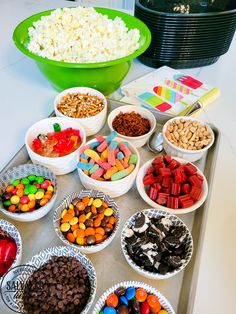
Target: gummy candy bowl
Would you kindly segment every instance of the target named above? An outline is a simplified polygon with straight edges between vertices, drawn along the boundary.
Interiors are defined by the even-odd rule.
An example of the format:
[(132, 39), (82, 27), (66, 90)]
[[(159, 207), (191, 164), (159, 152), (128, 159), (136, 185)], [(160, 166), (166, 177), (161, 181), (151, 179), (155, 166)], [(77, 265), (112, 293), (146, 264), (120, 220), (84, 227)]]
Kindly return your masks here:
[[(21, 236), (17, 228), (11, 223), (5, 220), (1, 219), (0, 220), (0, 236), (3, 232), (3, 236), (6, 232), (6, 235), (13, 239), (16, 245), (16, 249), (17, 248), (14, 260), (9, 269), (5, 272), (4, 273), (5, 277), (1, 277), (1, 274), (0, 277), (0, 284), (3, 286), (1, 287), (5, 286), (6, 282), (11, 279), (11, 274), (6, 272), (8, 271), (14, 267), (18, 266), (20, 264), (22, 255), (22, 243)], [(1, 267), (3, 264), (5, 268), (5, 266), (3, 261), (1, 261)], [(1, 235), (0, 238), (1, 240)], [(2, 281), (3, 279), (3, 283)]]
[[(63, 243), (86, 254), (99, 252), (109, 245), (114, 239), (119, 227), (120, 221), (120, 216), (117, 204), (107, 195), (100, 191), (92, 190), (83, 190), (79, 192), (74, 192), (65, 197), (56, 209), (54, 213), (53, 222), (56, 233)], [(66, 237), (66, 232), (62, 232), (63, 226), (67, 227), (66, 223), (71, 224), (70, 228), (67, 232), (67, 236), (68, 234), (72, 235), (72, 230), (74, 236), (72, 240), (74, 242), (69, 241), (70, 238)], [(72, 219), (64, 220), (69, 222), (61, 223), (65, 217), (71, 210), (77, 214)], [(97, 214), (103, 216), (104, 218), (100, 220), (100, 217), (96, 219), (92, 216), (97, 217)], [(102, 233), (104, 240), (99, 238), (97, 242), (97, 235), (101, 235)], [(111, 216), (114, 221), (113, 225), (108, 224), (111, 220)], [(86, 207), (85, 215), (81, 205)], [(104, 205), (108, 205), (107, 210), (105, 209)], [(85, 241), (83, 244), (80, 240)], [(86, 232), (90, 232), (88, 236)], [(92, 242), (88, 246), (88, 242)], [(90, 206), (91, 211), (88, 210)], [(81, 229), (79, 230), (80, 227), (86, 230)], [(77, 235), (77, 231), (80, 231)], [(82, 239), (80, 238), (82, 233)], [(77, 222), (77, 224), (73, 223)]]
[[(78, 121), (84, 128), (86, 133), (86, 136), (90, 136), (95, 134), (99, 132), (102, 128), (106, 120), (107, 108), (107, 101), (104, 95), (98, 91), (98, 90), (86, 87), (76, 87), (68, 89), (63, 91), (57, 95), (54, 101), (54, 109), (57, 117), (64, 117), (70, 120)], [(89, 116), (89, 114), (85, 117), (75, 118), (68, 116), (63, 113), (58, 109), (58, 105), (64, 97), (69, 94), (86, 94), (91, 97), (91, 96), (95, 96), (102, 100), (103, 108), (102, 110), (94, 115)], [(91, 110), (96, 110), (96, 103), (89, 109), (87, 105), (87, 100), (81, 100), (81, 110), (85, 105), (87, 113)], [(68, 100), (67, 108), (71, 108), (70, 102)], [(77, 102), (77, 111), (80, 110)], [(74, 100), (72, 100), (71, 105), (72, 103)]]
[(127, 220), (122, 230), (121, 237), (121, 247), (126, 260), (130, 267), (139, 274), (147, 278), (157, 280), (166, 279), (174, 276), (184, 269), (191, 259), (193, 252), (193, 240), (190, 231), (184, 222), (175, 215), (172, 215), (161, 210), (150, 208), (134, 214)]
[[(159, 156), (146, 162), (140, 169), (137, 176), (136, 181), (137, 190), (144, 201), (152, 207), (177, 215), (184, 214), (197, 210), (206, 200), (208, 193), (208, 183), (202, 171), (192, 163), (185, 159), (165, 155), (164, 157)], [(165, 168), (160, 170), (159, 166), (164, 164)], [(159, 175), (154, 173), (159, 171)], [(168, 160), (169, 164), (165, 161)]]
[[(103, 313), (103, 309), (107, 307), (110, 311), (105, 312), (107, 313), (130, 313), (126, 308), (126, 304), (132, 303), (133, 305), (132, 299), (127, 300), (126, 296), (128, 296), (128, 299), (132, 297), (136, 299), (135, 296), (138, 296), (138, 289), (140, 292), (143, 291), (147, 294), (147, 296), (151, 295), (157, 297), (155, 301), (159, 303), (162, 309), (154, 314), (160, 313), (165, 314), (175, 314), (175, 312), (168, 300), (158, 291), (153, 287), (145, 283), (136, 281), (125, 281), (116, 284), (106, 290), (99, 299), (95, 305), (94, 309), (92, 314), (96, 314)], [(111, 306), (107, 306), (107, 303), (112, 305), (111, 298), (117, 294), (118, 300), (122, 299), (123, 302), (118, 302), (118, 309), (119, 306), (123, 309), (127, 310), (123, 312), (117, 311)], [(150, 310), (146, 309), (146, 312), (141, 313), (150, 313)], [(140, 307), (140, 303), (142, 308), (142, 302), (138, 302)], [(146, 303), (148, 302), (143, 302)], [(149, 309), (149, 305), (148, 308)]]
[[(106, 194), (107, 194), (111, 197), (118, 197), (124, 194), (130, 190), (133, 185), (135, 181), (136, 176), (138, 172), (140, 161), (140, 156), (137, 150), (130, 142), (126, 141), (127, 147), (131, 154), (136, 155), (136, 161), (133, 168), (132, 172), (128, 172), (123, 176), (119, 180), (117, 175), (116, 180), (110, 180), (108, 181), (96, 179), (91, 176), (87, 175), (83, 170), (78, 167), (78, 173), (82, 184), (86, 189), (90, 189), (99, 190)], [(88, 148), (94, 145), (97, 139), (93, 139), (84, 144), (84, 148), (88, 147)], [(124, 140), (118, 137), (115, 137), (115, 141), (120, 145), (121, 143), (125, 145)], [(107, 142), (108, 137), (104, 137)], [(84, 154), (80, 154), (81, 159)], [(126, 169), (123, 168), (125, 172)], [(83, 150), (83, 147), (80, 148)]]
[(84, 129), (79, 122), (70, 120), (66, 118), (58, 117), (52, 117), (50, 118), (44, 119), (37, 122), (28, 129), (25, 136), (25, 144), (29, 155), (33, 163), (41, 164), (48, 168), (52, 170), (55, 175), (63, 175), (71, 172), (76, 169), (78, 155), (79, 153), (79, 147), (75, 150), (65, 155), (58, 157), (49, 157), (43, 156), (37, 153), (33, 149), (33, 141), (38, 138), (41, 134), (45, 134), (54, 132), (55, 128), (54, 127), (55, 124), (59, 125), (62, 131), (67, 129), (72, 128), (78, 132), (79, 130), (79, 137), (78, 142), (80, 139), (80, 147), (84, 144), (86, 140), (86, 134)]
[[(24, 222), (28, 222), (37, 220), (43, 217), (53, 208), (57, 195), (57, 180), (55, 176), (52, 171), (45, 167), (41, 165), (33, 164), (24, 164), (12, 168), (3, 173), (0, 177), (0, 211), (6, 216), (14, 220)], [(37, 176), (43, 180), (43, 178), (47, 179), (52, 183), (51, 190), (52, 190), (50, 199), (46, 203), (45, 205), (39, 205), (41, 207), (30, 210), (18, 212), (12, 212), (5, 208), (4, 203), (4, 194), (8, 187), (14, 187), (11, 182), (17, 181), (21, 182), (23, 178), (27, 179), (26, 178), (33, 175), (33, 176)], [(20, 198), (17, 194), (19, 193), (16, 187), (16, 192), (12, 191), (11, 193), (7, 193), (12, 197), (9, 200), (10, 204), (12, 198), (18, 198), (18, 204), (24, 203), (25, 204), (30, 201), (28, 192)], [(38, 203), (42, 198), (45, 192), (38, 192), (41, 196), (35, 194), (37, 189), (36, 186), (32, 186), (36, 189), (31, 194), (34, 200), (39, 197)], [(26, 202), (19, 202), (24, 199), (22, 198), (26, 198)], [(10, 194), (13, 192), (12, 196)]]

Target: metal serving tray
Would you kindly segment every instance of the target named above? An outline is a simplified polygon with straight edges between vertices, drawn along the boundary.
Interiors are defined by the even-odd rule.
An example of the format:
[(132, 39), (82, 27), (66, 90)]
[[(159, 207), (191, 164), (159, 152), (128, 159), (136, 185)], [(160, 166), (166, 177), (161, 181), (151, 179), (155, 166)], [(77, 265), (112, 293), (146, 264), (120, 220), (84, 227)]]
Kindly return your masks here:
[[(120, 242), (120, 233), (125, 222), (133, 213), (151, 207), (143, 201), (134, 185), (128, 193), (115, 199), (120, 209), (121, 221), (120, 228), (116, 237), (110, 245), (102, 251), (88, 256), (94, 265), (96, 270), (98, 282), (95, 303), (105, 290), (116, 283), (126, 280), (135, 280), (142, 281), (151, 285), (158, 289), (170, 301), (177, 314), (191, 314), (193, 311), (193, 307), (196, 290), (196, 286), (201, 256), (202, 246), (204, 239), (205, 229), (208, 216), (208, 212), (215, 166), (218, 152), (220, 136), (219, 130), (211, 124), (211, 126), (215, 134), (215, 141), (205, 157), (195, 163), (204, 173), (207, 179), (209, 186), (208, 197), (206, 201), (199, 209), (194, 212), (179, 216), (188, 226), (192, 233), (194, 242), (194, 253), (191, 260), (186, 269), (170, 279), (164, 280), (149, 280), (139, 275), (130, 268), (125, 259), (122, 252)], [(19, 230), (22, 236), (23, 248), (22, 264), (25, 264), (31, 257), (44, 248), (63, 244), (59, 239), (56, 234), (53, 227), (53, 209), (48, 215), (37, 221), (28, 223), (11, 221)], [(62, 176), (58, 176), (58, 197), (55, 207), (62, 201), (65, 196), (72, 192), (83, 189), (76, 170), (73, 173)], [(30, 162), (25, 146), (24, 145), (3, 170), (3, 172), (14, 166)], [(141, 165), (156, 155), (148, 151), (146, 146), (139, 149), (141, 157)], [(160, 128), (172, 116), (158, 112), (152, 111), (156, 118)], [(109, 100), (109, 110), (127, 104), (122, 102), (113, 100)], [(0, 313), (5, 314), (12, 313), (1, 300), (0, 303)], [(107, 124), (100, 133), (105, 134), (110, 133)], [(11, 220), (4, 216), (0, 212), (0, 218)], [(90, 310), (88, 314), (92, 313), (93, 305)]]

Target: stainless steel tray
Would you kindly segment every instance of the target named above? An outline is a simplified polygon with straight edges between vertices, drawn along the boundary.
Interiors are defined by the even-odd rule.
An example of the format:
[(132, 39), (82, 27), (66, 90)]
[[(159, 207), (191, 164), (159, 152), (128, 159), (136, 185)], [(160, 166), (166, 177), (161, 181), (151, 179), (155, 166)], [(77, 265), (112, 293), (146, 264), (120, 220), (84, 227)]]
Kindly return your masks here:
[[(215, 142), (205, 157), (195, 164), (205, 173), (209, 186), (209, 193), (206, 202), (195, 212), (179, 216), (188, 226), (192, 233), (194, 241), (194, 253), (192, 258), (185, 271), (181, 272), (174, 277), (163, 281), (151, 280), (144, 278), (133, 271), (127, 263), (123, 255), (120, 244), (120, 235), (122, 227), (127, 219), (134, 213), (150, 206), (143, 201), (134, 185), (128, 193), (115, 199), (119, 207), (121, 216), (121, 225), (116, 237), (110, 245), (102, 251), (89, 256), (95, 267), (98, 280), (97, 292), (95, 302), (106, 289), (116, 283), (126, 280), (136, 280), (145, 282), (157, 288), (160, 292), (166, 296), (178, 314), (191, 314), (193, 311), (193, 307), (196, 290), (196, 286), (201, 256), (202, 246), (204, 239), (205, 228), (208, 216), (208, 211), (215, 166), (219, 146), (220, 134), (217, 128), (212, 125), (211, 126), (215, 134)], [(52, 222), (53, 214), (53, 209), (47, 216), (37, 221), (29, 223), (24, 223), (12, 221), (17, 227), (21, 233), (23, 244), (23, 251), (22, 264), (26, 263), (32, 256), (44, 248), (63, 244), (58, 238), (55, 233)], [(58, 176), (58, 198), (56, 202), (55, 208), (62, 200), (69, 193), (83, 189), (76, 171), (72, 173), (62, 176)], [(19, 151), (7, 165), (2, 172), (14, 166), (30, 162), (28, 155), (24, 146)], [(140, 155), (142, 156), (141, 165), (155, 156), (145, 146), (139, 149)], [(171, 117), (170, 115), (152, 111), (155, 115), (159, 125), (163, 125)], [(109, 100), (109, 111), (118, 106), (126, 104), (119, 101)], [(0, 305), (0, 313), (12, 313), (1, 300)], [(109, 133), (109, 129), (106, 125), (100, 133), (105, 134)], [(10, 220), (1, 214), (0, 218)], [(92, 313), (93, 305), (89, 312)]]

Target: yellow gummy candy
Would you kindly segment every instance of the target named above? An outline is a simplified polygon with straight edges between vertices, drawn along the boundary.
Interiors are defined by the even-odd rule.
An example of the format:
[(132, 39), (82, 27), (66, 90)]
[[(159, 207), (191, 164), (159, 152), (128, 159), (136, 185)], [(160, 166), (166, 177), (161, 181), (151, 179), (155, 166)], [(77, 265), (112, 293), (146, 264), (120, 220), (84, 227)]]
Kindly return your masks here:
[(101, 156), (104, 158), (108, 158), (108, 149), (107, 148), (102, 152)]
[(61, 224), (60, 228), (62, 232), (67, 232), (70, 228), (70, 224), (68, 223), (65, 223)]
[(97, 199), (94, 200), (92, 204), (97, 208), (101, 207), (102, 205), (102, 200), (97, 198)]
[(129, 174), (134, 170), (135, 166), (134, 164), (130, 164), (128, 168), (126, 168), (126, 170), (128, 173)]
[(116, 159), (115, 162), (115, 164), (119, 171), (124, 169), (124, 167), (120, 161), (121, 160)]
[(94, 151), (90, 149), (86, 149), (84, 152), (87, 156), (91, 158), (97, 162), (100, 158), (100, 156)]
[(104, 214), (104, 215), (109, 217), (110, 216), (113, 214), (113, 209), (108, 207), (108, 208), (105, 209)]

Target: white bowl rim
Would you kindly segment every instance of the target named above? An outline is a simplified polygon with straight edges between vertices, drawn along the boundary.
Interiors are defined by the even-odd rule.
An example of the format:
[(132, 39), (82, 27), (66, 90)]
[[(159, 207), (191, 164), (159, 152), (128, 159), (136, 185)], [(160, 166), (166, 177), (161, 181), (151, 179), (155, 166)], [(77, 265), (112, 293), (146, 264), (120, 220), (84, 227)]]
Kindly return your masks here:
[(3, 277), (0, 277), (0, 282), (4, 276), (10, 269), (16, 265), (18, 261), (22, 254), (22, 239), (19, 231), (17, 227), (12, 223), (4, 219), (0, 218), (0, 228), (5, 231), (2, 226), (2, 222), (7, 225), (14, 229), (16, 232), (19, 242), (19, 244), (21, 245), (17, 246), (17, 254), (15, 259), (11, 266), (8, 270), (3, 276)]
[(205, 201), (207, 197), (208, 193), (208, 184), (205, 176), (201, 170), (192, 162), (189, 161), (185, 159), (173, 156), (170, 157), (182, 163), (181, 164), (185, 163), (189, 163), (196, 167), (197, 171), (203, 178), (203, 194), (201, 198), (191, 206), (186, 208), (180, 209), (172, 209), (161, 205), (157, 203), (156, 203), (150, 199), (146, 192), (142, 182), (143, 178), (143, 176), (141, 177), (143, 170), (147, 167), (151, 165), (151, 163), (155, 158), (155, 157), (149, 160), (141, 166), (141, 167), (138, 172), (136, 179), (136, 183), (137, 189), (140, 195), (146, 203), (147, 203), (154, 208), (159, 209), (160, 209), (174, 215), (184, 214), (197, 210)]
[[(129, 145), (134, 151), (138, 158), (136, 163), (135, 166), (134, 170), (127, 176), (121, 179), (114, 181), (100, 181), (92, 178), (85, 174), (82, 170), (82, 169), (77, 168), (79, 172), (79, 175), (81, 175), (91, 180), (93, 181), (91, 182), (102, 182), (102, 185), (116, 185), (119, 181), (119, 183), (122, 182), (131, 176), (135, 170), (139, 168), (140, 162), (140, 156), (138, 152), (137, 148), (136, 148), (128, 141), (127, 141)], [(83, 146), (85, 146), (94, 141), (96, 141), (96, 137), (95, 139), (92, 139), (85, 143)], [(123, 143), (124, 139), (119, 137), (115, 137), (116, 140), (121, 141), (122, 141)], [(105, 139), (108, 136), (104, 136)]]
[[(180, 152), (188, 154), (197, 154), (202, 153), (206, 151), (213, 145), (215, 138), (214, 132), (208, 123), (206, 123), (200, 120), (193, 117), (187, 116), (178, 116), (180, 117), (175, 117), (168, 120), (164, 125), (162, 130), (162, 134), (168, 145), (174, 149), (179, 151)], [(166, 127), (167, 129), (168, 124), (175, 120), (181, 120), (179, 119), (184, 119), (198, 122), (202, 124), (203, 126), (207, 126), (212, 135), (212, 140), (208, 145), (203, 148), (199, 150), (190, 150), (181, 148), (175, 145), (169, 141), (165, 135)]]
[(33, 151), (33, 150), (28, 143), (28, 139), (29, 135), (32, 130), (33, 127), (39, 123), (43, 122), (44, 121), (48, 121), (51, 119), (61, 119), (69, 121), (66, 117), (51, 117), (43, 119), (42, 119), (38, 121), (32, 125), (30, 127), (27, 131), (25, 135), (25, 144), (28, 150), (29, 148), (30, 152), (41, 158), (42, 158), (46, 161), (50, 161), (52, 162), (60, 160), (61, 161), (66, 160), (68, 157), (69, 156), (77, 155), (79, 151), (80, 147), (84, 145), (83, 142), (85, 143), (86, 141), (86, 134), (85, 130), (82, 125), (77, 122), (78, 124), (78, 130), (82, 132), (83, 137), (81, 137), (81, 145), (74, 151), (64, 156), (56, 157), (49, 157), (43, 156)]
[[(54, 102), (54, 109), (56, 113), (58, 113), (64, 117), (71, 120), (76, 120), (84, 122), (89, 122), (91, 118), (94, 118), (104, 114), (104, 110), (107, 110), (107, 100), (105, 96), (99, 91), (93, 88), (88, 87), (78, 86), (79, 87), (74, 87), (66, 89), (62, 91), (55, 97)], [(92, 95), (93, 95), (92, 92), (94, 91), (97, 93), (101, 94), (101, 98), (103, 99), (104, 107), (101, 111), (93, 116), (89, 117), (81, 118), (75, 118), (67, 116), (60, 112), (57, 108), (57, 106), (60, 100), (65, 92), (69, 93), (74, 94), (78, 93), (81, 89), (84, 89), (88, 90), (88, 94)], [(90, 93), (91, 91), (91, 94)]]
[[(54, 190), (53, 196), (48, 203), (34, 211), (30, 212), (15, 213), (7, 211), (4, 207), (0, 207), (0, 211), (5, 215), (13, 219), (15, 218), (24, 217), (25, 219), (29, 219), (35, 215), (36, 213), (40, 213), (44, 211), (46, 207), (44, 206), (50, 205), (50, 203), (56, 199), (58, 194), (58, 182), (56, 177), (53, 172), (48, 168), (42, 165), (38, 164), (33, 164), (32, 165), (36, 165), (42, 168), (48, 169), (46, 170), (52, 173), (51, 174), (55, 183), (54, 182), (54, 187), (56, 187), (56, 191)], [(22, 165), (15, 166), (9, 169), (3, 173), (0, 177), (5, 174), (9, 171), (15, 171), (18, 169), (16, 168), (22, 167), (26, 165), (31, 165), (31, 164), (20, 164)]]
[[(101, 303), (104, 298), (115, 291), (117, 288), (122, 287), (129, 288), (127, 287), (145, 288), (145, 290), (153, 291), (151, 293), (156, 295), (158, 297), (162, 298), (165, 303), (167, 303), (172, 312), (172, 314), (175, 314), (175, 312), (172, 306), (165, 296), (158, 290), (154, 287), (149, 284), (139, 281), (123, 281), (113, 285), (104, 291), (100, 297), (99, 298), (94, 307), (93, 314), (97, 314), (98, 312), (95, 312), (95, 310), (97, 311), (98, 308), (100, 308), (99, 303)], [(105, 306), (105, 301), (104, 304)]]
[(114, 119), (114, 117), (111, 121), (111, 113), (115, 111), (122, 110), (122, 108), (130, 108), (134, 109), (130, 111), (135, 111), (135, 109), (137, 109), (139, 110), (147, 113), (151, 115), (149, 116), (152, 117), (153, 121), (152, 121), (148, 118), (147, 118), (151, 123), (153, 122), (153, 127), (151, 127), (148, 133), (138, 136), (126, 136), (121, 134), (116, 131), (119, 134), (117, 135), (125, 139), (130, 140), (142, 139), (146, 137), (151, 135), (154, 131), (156, 127), (157, 121), (156, 123), (156, 119), (153, 113), (149, 110), (140, 106), (130, 105), (122, 105), (112, 110), (109, 114), (107, 119), (107, 123), (110, 129), (114, 131), (115, 131), (113, 127), (112, 128), (112, 123)]
[[(54, 229), (56, 233), (60, 240), (61, 240), (68, 246), (70, 246), (78, 250), (91, 250), (99, 248), (106, 244), (107, 245), (113, 240), (119, 228), (120, 224), (120, 213), (119, 208), (117, 204), (109, 195), (102, 192), (103, 191), (93, 190), (95, 189), (87, 190), (83, 189), (83, 190), (72, 192), (65, 197), (63, 199), (60, 203), (56, 208), (53, 215), (53, 223)], [(102, 194), (107, 197), (110, 201), (114, 202), (116, 211), (117, 211), (116, 216), (117, 222), (116, 220), (116, 225), (111, 234), (103, 241), (99, 243), (91, 245), (81, 245), (69, 242), (63, 235), (63, 234), (59, 232), (59, 228), (57, 225), (56, 218), (56, 214), (59, 210), (59, 209), (68, 199), (69, 198), (75, 194), (77, 194), (85, 192), (94, 192), (94, 191), (98, 192)]]
[[(171, 277), (174, 276), (181, 271), (187, 266), (191, 259), (193, 254), (194, 245), (193, 242), (193, 238), (191, 233), (188, 227), (177, 215), (173, 214), (171, 214), (160, 209), (154, 208), (147, 208), (135, 213), (126, 220), (121, 232), (121, 245), (122, 251), (129, 265), (140, 273), (142, 273), (145, 277), (146, 275), (150, 278), (157, 279), (166, 279)], [(131, 258), (128, 253), (126, 249), (122, 244), (122, 242), (125, 237), (125, 232), (128, 227), (131, 223), (131, 221), (134, 217), (140, 213), (140, 212), (149, 214), (151, 212), (156, 212), (158, 215), (167, 217), (168, 218), (172, 217), (177, 220), (186, 228), (188, 236), (190, 240), (190, 244), (192, 248), (191, 253), (188, 259), (178, 268), (172, 271), (167, 273), (164, 275), (158, 273), (154, 273), (147, 270), (145, 270), (136, 264)]]

